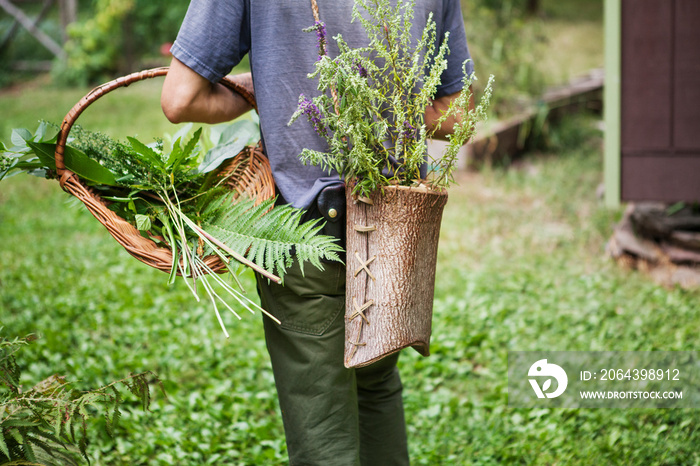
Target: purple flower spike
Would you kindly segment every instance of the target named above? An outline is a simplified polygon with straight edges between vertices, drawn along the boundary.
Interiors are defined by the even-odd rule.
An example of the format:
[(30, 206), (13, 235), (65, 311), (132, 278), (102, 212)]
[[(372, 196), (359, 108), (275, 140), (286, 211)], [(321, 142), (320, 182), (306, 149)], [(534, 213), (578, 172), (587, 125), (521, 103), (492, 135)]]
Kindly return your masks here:
[(302, 114), (307, 116), (308, 120), (314, 125), (315, 130), (320, 136), (324, 137), (327, 135), (327, 131), (321, 119), (322, 115), (320, 110), (316, 104), (301, 93), (300, 97), (299, 108)]
[(361, 77), (366, 78), (367, 78), (368, 74), (367, 70), (363, 67), (362, 63), (358, 60), (355, 61), (355, 66), (357, 71)]
[(319, 55), (318, 59), (321, 60), (323, 56), (327, 55), (326, 44), (326, 36), (327, 32), (326, 30), (325, 23), (319, 21), (315, 21), (314, 28), (316, 29), (317, 39), (318, 43)]
[(415, 132), (416, 128), (411, 125), (408, 120), (405, 120), (403, 126), (403, 130), (402, 134), (404, 139), (413, 139), (415, 135)]

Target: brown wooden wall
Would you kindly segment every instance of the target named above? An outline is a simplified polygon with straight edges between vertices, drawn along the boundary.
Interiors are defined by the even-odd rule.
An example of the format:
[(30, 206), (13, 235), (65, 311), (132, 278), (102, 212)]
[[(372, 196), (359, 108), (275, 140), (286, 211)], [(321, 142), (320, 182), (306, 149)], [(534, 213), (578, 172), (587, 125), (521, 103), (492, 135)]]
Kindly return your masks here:
[(700, 0), (622, 0), (621, 54), (621, 196), (623, 201), (700, 201)]

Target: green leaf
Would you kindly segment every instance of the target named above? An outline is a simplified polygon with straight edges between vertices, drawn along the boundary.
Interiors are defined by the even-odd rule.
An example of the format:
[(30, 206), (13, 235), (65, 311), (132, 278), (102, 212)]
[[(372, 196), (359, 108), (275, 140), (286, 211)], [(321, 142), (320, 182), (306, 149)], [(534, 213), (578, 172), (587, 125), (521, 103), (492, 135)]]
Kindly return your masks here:
[(191, 156), (201, 136), (202, 132), (202, 128), (200, 126), (195, 132), (185, 146), (183, 150), (186, 158)]
[(228, 125), (221, 135), (219, 140), (219, 144), (223, 144), (237, 140), (243, 140), (246, 144), (254, 142), (259, 138), (259, 127), (257, 123), (251, 120), (239, 120)]
[(21, 169), (23, 171), (28, 171), (40, 169), (45, 168), (45, 164), (39, 160), (34, 158), (30, 161), (20, 161), (15, 164), (13, 168)]
[(55, 126), (51, 124), (46, 121), (41, 121), (33, 137), (33, 141), (38, 142), (55, 142), (58, 134), (60, 130)]
[(206, 153), (204, 158), (196, 171), (201, 174), (210, 172), (218, 168), (224, 162), (236, 156), (247, 144), (247, 142), (242, 140), (234, 140), (234, 141), (216, 146)]
[(163, 173), (165, 169), (165, 165), (160, 155), (154, 150), (143, 143), (137, 139), (132, 137), (126, 137), (130, 143), (132, 148), (135, 152), (143, 157), (149, 163), (154, 167), (152, 168), (158, 169)]
[(686, 204), (685, 202), (678, 202), (674, 204), (669, 206), (666, 210), (666, 215), (671, 216), (685, 208)]
[(188, 142), (182, 150), (177, 142), (174, 146), (173, 151), (168, 161), (169, 170), (174, 173), (182, 163), (187, 161), (191, 156), (201, 135), (202, 128), (199, 128), (194, 134), (192, 138)]
[[(52, 145), (44, 143), (30, 143), (29, 146), (35, 154), (47, 168), (54, 170), (56, 169), (55, 160), (55, 150), (56, 144)], [(64, 163), (65, 161), (65, 153), (64, 155)]]
[(258, 140), (259, 136), (259, 126), (254, 122), (250, 120), (240, 120), (231, 124), (222, 132), (217, 145), (207, 152), (197, 170), (199, 174), (211, 172), (220, 166), (222, 163), (234, 157), (246, 146)]
[[(82, 152), (67, 145), (64, 154), (64, 163), (68, 169), (84, 179), (98, 184), (102, 184), (112, 186), (118, 185), (114, 175), (112, 172), (97, 162), (89, 158)], [(52, 169), (56, 169), (54, 156), (55, 152), (56, 144), (52, 143), (41, 143), (27, 142), (29, 146), (46, 167)]]
[(27, 434), (23, 433), (24, 442), (22, 446), (23, 451), (25, 456), (28, 461), (33, 462), (37, 462), (36, 457), (33, 448), (31, 444), (31, 438), (27, 432)]
[(184, 125), (175, 133), (175, 134), (172, 138), (173, 141), (182, 140), (192, 129), (194, 125), (193, 123), (188, 123)]
[[(7, 431), (19, 445), (22, 445), (24, 441), (18, 429), (8, 429)], [(6, 421), (5, 423), (2, 424), (6, 424)]]
[(171, 171), (173, 166), (174, 165), (179, 162), (184, 155), (183, 151), (180, 144), (182, 140), (179, 138), (174, 141), (173, 148), (169, 156), (166, 165)]
[(3, 426), (8, 427), (32, 427), (38, 425), (38, 423), (37, 422), (21, 419), (15, 418), (11, 418), (3, 422)]
[(26, 143), (32, 140), (32, 135), (30, 131), (24, 128), (17, 128), (12, 130), (11, 138), (11, 142), (16, 146), (21, 147), (26, 146)]
[(62, 432), (63, 422), (63, 416), (59, 415), (60, 416), (55, 416), (55, 418), (53, 422), (53, 435), (57, 438), (61, 436)]
[(151, 229), (152, 225), (151, 221), (149, 216), (140, 214), (136, 214), (135, 217), (136, 225), (138, 230), (143, 231), (148, 231)]

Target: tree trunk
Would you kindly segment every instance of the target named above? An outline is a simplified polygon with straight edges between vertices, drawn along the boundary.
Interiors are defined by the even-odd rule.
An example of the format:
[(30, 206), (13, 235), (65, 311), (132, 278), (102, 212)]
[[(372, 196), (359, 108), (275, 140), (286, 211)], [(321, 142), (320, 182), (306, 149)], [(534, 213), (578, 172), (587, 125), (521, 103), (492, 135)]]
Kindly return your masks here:
[(423, 188), (389, 187), (365, 200), (355, 200), (351, 194), (350, 182), (346, 188), (347, 210), (347, 254), (345, 367), (362, 367), (409, 346), (413, 347), (425, 357), (429, 354), (436, 261), (440, 226), (444, 206), (447, 201), (447, 193), (433, 191)]
[(63, 39), (64, 44), (68, 40), (67, 27), (71, 24), (77, 21), (77, 0), (59, 0), (60, 15)]
[(540, 4), (539, 0), (527, 0), (527, 4), (526, 11), (527, 14), (533, 16), (539, 14)]

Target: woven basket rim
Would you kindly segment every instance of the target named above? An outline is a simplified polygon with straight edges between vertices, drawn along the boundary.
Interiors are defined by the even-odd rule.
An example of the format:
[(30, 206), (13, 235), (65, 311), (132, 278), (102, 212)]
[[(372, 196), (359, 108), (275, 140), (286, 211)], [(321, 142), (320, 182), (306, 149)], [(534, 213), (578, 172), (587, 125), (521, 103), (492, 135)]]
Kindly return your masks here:
[[(97, 87), (84, 96), (68, 113), (62, 123), (57, 142), (55, 157), (59, 183), (63, 189), (83, 202), (92, 215), (98, 220), (127, 252), (140, 261), (159, 270), (169, 273), (173, 266), (173, 257), (170, 249), (158, 246), (154, 241), (143, 236), (135, 227), (108, 208), (107, 202), (76, 174), (66, 169), (62, 159), (70, 129), (83, 111), (102, 96), (117, 89), (125, 87), (131, 83), (166, 75), (168, 67), (146, 70), (121, 77)], [(239, 167), (244, 165), (243, 175), (237, 178), (248, 184), (236, 185), (231, 179), (227, 183), (228, 187), (240, 194), (244, 192), (259, 202), (273, 198), (275, 194), (274, 182), (268, 159), (263, 153), (260, 143), (245, 148), (229, 161), (228, 165), (236, 162)], [(253, 91), (228, 76), (220, 82), (244, 98), (257, 110)], [(227, 271), (227, 267), (218, 256), (211, 255), (203, 258), (205, 264), (215, 272)]]

